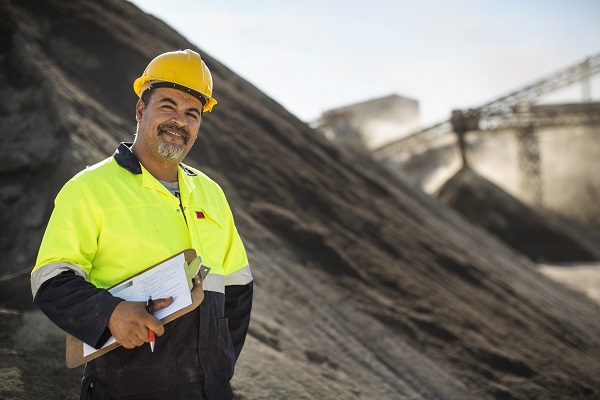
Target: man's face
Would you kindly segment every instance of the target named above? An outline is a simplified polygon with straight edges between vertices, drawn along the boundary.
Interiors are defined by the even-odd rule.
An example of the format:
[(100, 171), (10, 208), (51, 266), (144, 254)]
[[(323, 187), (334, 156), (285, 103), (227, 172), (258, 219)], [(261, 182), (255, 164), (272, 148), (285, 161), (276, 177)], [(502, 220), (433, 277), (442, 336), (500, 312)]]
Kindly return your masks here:
[(181, 162), (193, 145), (197, 137), (201, 119), (202, 103), (197, 98), (176, 89), (167, 88), (154, 89), (149, 101), (145, 106), (140, 98), (136, 106), (137, 134), (136, 141), (140, 141), (139, 150), (143, 152), (148, 156), (160, 162), (171, 161), (175, 163)]

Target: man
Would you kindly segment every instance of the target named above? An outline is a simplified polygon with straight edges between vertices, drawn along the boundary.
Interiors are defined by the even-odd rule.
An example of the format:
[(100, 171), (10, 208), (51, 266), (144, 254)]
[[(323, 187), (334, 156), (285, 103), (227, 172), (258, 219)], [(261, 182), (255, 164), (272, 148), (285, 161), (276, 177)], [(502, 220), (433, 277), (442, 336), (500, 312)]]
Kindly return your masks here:
[[(136, 107), (137, 131), (133, 145), (122, 143), (113, 156), (79, 173), (61, 189), (43, 239), (31, 278), (34, 301), (51, 320), (67, 332), (98, 349), (112, 335), (122, 346), (86, 364), (81, 389), (81, 399), (233, 399), (233, 394), (229, 383), (247, 333), (252, 303), (253, 281), (246, 254), (222, 189), (207, 176), (181, 162), (195, 142), (204, 112), (210, 111), (217, 102), (212, 96), (212, 76), (198, 53), (187, 50), (161, 54), (151, 61), (141, 77), (134, 82), (134, 89), (139, 98)], [(105, 289), (187, 248), (194, 248), (211, 271), (203, 283), (205, 294), (203, 302), (197, 309), (165, 325), (145, 311), (145, 303), (124, 301), (112, 295)], [(157, 333), (155, 352), (143, 344), (148, 342), (148, 328)], [(165, 308), (172, 302), (172, 298), (155, 300), (155, 310)]]

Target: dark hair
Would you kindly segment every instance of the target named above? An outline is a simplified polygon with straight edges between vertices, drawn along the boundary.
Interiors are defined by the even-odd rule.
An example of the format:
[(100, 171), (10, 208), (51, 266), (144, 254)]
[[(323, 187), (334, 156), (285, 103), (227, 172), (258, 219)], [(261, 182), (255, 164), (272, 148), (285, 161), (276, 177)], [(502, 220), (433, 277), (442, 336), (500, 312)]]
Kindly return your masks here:
[(152, 94), (153, 90), (147, 90), (149, 89), (145, 90), (144, 91), (140, 97), (145, 107), (146, 106), (147, 106)]

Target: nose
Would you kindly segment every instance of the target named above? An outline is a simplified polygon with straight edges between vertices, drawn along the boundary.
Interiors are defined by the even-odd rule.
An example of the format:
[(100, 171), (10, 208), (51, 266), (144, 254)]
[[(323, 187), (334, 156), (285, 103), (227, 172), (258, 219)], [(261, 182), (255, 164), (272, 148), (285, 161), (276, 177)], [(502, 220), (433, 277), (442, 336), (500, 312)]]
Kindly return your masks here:
[(179, 126), (185, 126), (187, 125), (187, 121), (184, 113), (182, 112), (177, 112), (172, 115), (171, 120), (174, 123)]

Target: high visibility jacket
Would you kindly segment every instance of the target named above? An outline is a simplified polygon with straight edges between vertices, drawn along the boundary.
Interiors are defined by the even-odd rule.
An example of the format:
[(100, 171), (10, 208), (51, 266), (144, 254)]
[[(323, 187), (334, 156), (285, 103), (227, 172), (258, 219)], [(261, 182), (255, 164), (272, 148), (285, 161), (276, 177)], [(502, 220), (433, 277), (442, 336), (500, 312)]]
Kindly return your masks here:
[[(204, 283), (205, 300), (197, 310), (165, 326), (165, 334), (157, 339), (155, 355), (145, 348), (129, 350), (120, 347), (86, 365), (82, 399), (90, 389), (97, 395), (115, 398), (137, 395), (150, 398), (203, 398), (202, 391), (210, 399), (232, 398), (229, 382), (233, 373), (233, 366), (246, 336), (252, 299), (252, 277), (247, 257), (223, 191), (215, 182), (197, 170), (181, 164), (178, 170), (180, 197), (174, 196), (139, 163), (127, 145), (121, 143), (114, 156), (79, 173), (64, 186), (56, 198), (55, 207), (46, 230), (32, 275), (32, 286), (37, 304), (57, 325), (92, 346), (100, 346), (108, 335), (106, 326), (113, 309), (120, 300), (112, 297), (105, 289), (187, 248), (194, 248), (211, 270)], [(160, 374), (164, 379), (153, 378), (151, 373)]]

